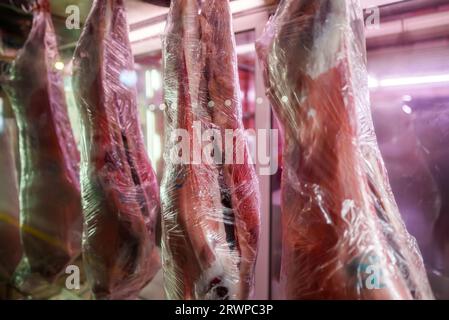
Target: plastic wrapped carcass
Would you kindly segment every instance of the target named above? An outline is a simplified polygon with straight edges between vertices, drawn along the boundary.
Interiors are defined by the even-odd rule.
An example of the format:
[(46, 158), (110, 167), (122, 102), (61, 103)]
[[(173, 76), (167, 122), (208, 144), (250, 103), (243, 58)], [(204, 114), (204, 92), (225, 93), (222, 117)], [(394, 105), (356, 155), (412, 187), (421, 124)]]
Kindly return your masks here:
[(52, 282), (65, 270), (65, 266), (75, 260), (80, 255), (82, 220), (78, 169), (79, 155), (69, 120), (64, 91), (62, 73), (54, 66), (60, 61), (56, 37), (51, 18), (48, 0), (39, 0), (33, 11), (33, 23), (28, 39), (13, 64), (11, 71), (11, 78), (5, 87), (11, 100), (19, 131), (21, 173), (20, 174), (20, 226), (24, 255), (15, 276), (16, 284), (24, 291), (33, 290), (34, 280)]
[(155, 226), (160, 213), (159, 190), (156, 177), (145, 149), (137, 111), (137, 93), (133, 80), (134, 61), (129, 40), (125, 8), (122, 0), (96, 0), (93, 4), (77, 47), (73, 63), (73, 73), (74, 93), (80, 114), (82, 131), (81, 146), (81, 186), (84, 217), (83, 244), (83, 255), (88, 279), (92, 286), (93, 293), (97, 299), (131, 299), (136, 297), (142, 287), (151, 280), (160, 267), (159, 253), (155, 244)]
[(210, 0), (199, 2), (195, 0), (172, 0), (163, 42), (164, 78), (164, 89), (166, 109), (166, 150), (164, 155), (165, 167), (162, 190), (163, 224), (163, 260), (166, 294), (169, 299), (247, 299), (252, 292), (259, 234), (259, 195), (257, 177), (249, 155), (242, 122), (241, 107), (232, 19), (228, 1)]
[(263, 66), (267, 92), (283, 131), (284, 140), (282, 182), (282, 247), (281, 280), (286, 298), (295, 299), (433, 299), (420, 253), (414, 240), (406, 230), (394, 199), (377, 143), (370, 112), (363, 15), (359, 2), (354, 0), (283, 0), (257, 44), (258, 55)]

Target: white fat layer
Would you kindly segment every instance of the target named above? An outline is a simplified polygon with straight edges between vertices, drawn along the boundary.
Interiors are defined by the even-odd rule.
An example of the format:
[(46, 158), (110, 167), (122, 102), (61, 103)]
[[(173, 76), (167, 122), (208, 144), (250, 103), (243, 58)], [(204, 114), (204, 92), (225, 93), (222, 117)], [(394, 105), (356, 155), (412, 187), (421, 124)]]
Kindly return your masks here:
[(199, 299), (215, 300), (219, 297), (217, 297), (214, 289), (209, 290), (211, 281), (218, 278), (222, 281), (216, 285), (220, 287), (224, 287), (228, 290), (227, 297), (232, 300), (238, 298), (239, 286), (239, 271), (235, 263), (238, 259), (236, 252), (229, 249), (221, 248), (216, 248), (216, 259), (208, 269), (204, 270), (201, 276), (196, 283), (196, 292), (200, 294)]
[(307, 68), (307, 72), (310, 77), (314, 79), (336, 66), (343, 57), (342, 49), (345, 31), (347, 33), (348, 23), (347, 6), (344, 0), (332, 0), (330, 3), (330, 12), (327, 16), (324, 24), (317, 23), (314, 32), (314, 44), (312, 48), (312, 51), (309, 56), (312, 57), (308, 63)]

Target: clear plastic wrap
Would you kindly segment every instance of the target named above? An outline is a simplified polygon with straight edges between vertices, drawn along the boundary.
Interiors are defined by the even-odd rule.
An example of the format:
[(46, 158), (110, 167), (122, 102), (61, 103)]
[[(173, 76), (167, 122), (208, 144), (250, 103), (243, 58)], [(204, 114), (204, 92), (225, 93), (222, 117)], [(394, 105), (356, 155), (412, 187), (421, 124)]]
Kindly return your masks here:
[[(254, 167), (251, 163), (243, 127), (234, 37), (232, 27), (232, 17), (227, 0), (174, 0), (171, 4), (163, 42), (164, 78), (164, 88), (166, 111), (166, 130), (165, 169), (161, 193), (163, 213), (163, 263), (166, 295), (170, 299), (247, 299), (252, 293), (259, 234), (259, 194), (257, 178)], [(236, 143), (231, 145), (225, 143), (228, 136)]]
[(155, 242), (155, 228), (160, 211), (159, 190), (156, 177), (145, 149), (137, 111), (137, 95), (134, 83), (124, 80), (132, 78), (134, 67), (134, 61), (128, 36), (128, 28), (123, 0), (95, 0), (76, 49), (73, 64), (73, 80), (75, 97), (80, 114), (82, 131), (81, 146), (81, 183), (84, 217), (83, 254), (87, 277), (92, 286), (93, 293), (97, 299), (131, 299), (136, 297), (142, 287), (151, 280), (160, 267), (159, 255)]
[[(16, 267), (20, 260), (22, 252), (20, 241), (19, 214), (19, 206), (18, 179), (16, 171), (16, 157), (14, 145), (16, 130), (15, 119), (3, 117), (0, 111), (0, 180), (2, 183), (0, 185), (0, 285), (9, 283)], [(0, 291), (0, 299), (3, 297)]]
[(65, 266), (75, 260), (80, 255), (82, 220), (78, 169), (79, 155), (73, 135), (68, 116), (61, 71), (56, 69), (55, 65), (59, 60), (58, 47), (47, 0), (39, 0), (33, 14), (33, 23), (28, 39), (13, 64), (11, 71), (11, 78), (5, 87), (11, 100), (19, 131), (21, 175), (20, 173), (20, 217), (21, 239), (23, 245), (24, 255), (14, 277), (16, 284), (22, 291), (29, 292), (42, 283), (55, 281), (58, 276), (65, 271)]
[(405, 228), (390, 188), (386, 171), (378, 148), (370, 111), (363, 16), (359, 1), (355, 0), (283, 0), (257, 44), (257, 51), (264, 70), (267, 93), (282, 128), (284, 140), (282, 183), (282, 248), (281, 281), (287, 299), (433, 299), (418, 246)]

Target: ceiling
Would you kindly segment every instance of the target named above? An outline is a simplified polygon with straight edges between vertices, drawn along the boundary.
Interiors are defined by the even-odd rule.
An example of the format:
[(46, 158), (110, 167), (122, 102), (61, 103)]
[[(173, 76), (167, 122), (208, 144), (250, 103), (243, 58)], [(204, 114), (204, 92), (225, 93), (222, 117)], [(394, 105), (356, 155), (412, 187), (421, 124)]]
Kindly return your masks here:
[[(449, 0), (361, 0), (362, 6), (367, 7), (378, 4), (380, 11), (381, 28), (377, 30), (367, 30), (367, 43), (370, 50), (386, 46), (407, 45), (430, 37), (437, 38), (449, 38)], [(31, 15), (23, 12), (9, 3), (13, 2), (17, 4), (25, 3), (31, 0), (0, 0), (0, 31), (3, 35), (3, 46), (13, 52), (22, 46), (28, 34), (31, 24)], [(81, 30), (68, 30), (65, 26), (65, 21), (67, 16), (66, 9), (69, 5), (77, 5), (80, 9), (81, 22), (85, 21), (93, 0), (50, 0), (56, 30), (61, 48), (62, 55), (69, 57), (80, 34)], [(125, 0), (131, 31), (164, 18), (167, 8), (153, 4), (167, 4), (167, 0)], [(265, 3), (274, 3), (279, 0), (239, 0), (244, 6), (256, 2)]]
[[(136, 22), (147, 18), (150, 16), (154, 16), (166, 11), (164, 7), (152, 4), (149, 2), (156, 3), (161, 3), (164, 1), (144, 0), (125, 0), (125, 5), (127, 9), (127, 12), (129, 23), (132, 24)], [(92, 0), (50, 0), (52, 8), (52, 12), (56, 17), (65, 18), (67, 15), (65, 11), (68, 5), (77, 5), (80, 9), (81, 17), (81, 21), (85, 22), (85, 19), (88, 15)]]
[[(14, 52), (22, 46), (26, 38), (31, 27), (31, 15), (20, 10), (21, 5), (27, 5), (31, 0), (0, 0), (0, 33), (3, 39), (3, 48), (13, 56)], [(66, 8), (71, 5), (76, 5), (80, 10), (80, 19), (82, 24), (85, 21), (89, 12), (93, 0), (50, 0), (54, 23), (62, 56), (70, 57), (75, 44), (80, 35), (81, 30), (70, 30), (65, 27), (66, 18), (67, 18)], [(125, 4), (127, 11), (127, 15), (131, 30), (138, 28), (143, 24), (154, 23), (156, 19), (163, 20), (168, 10), (167, 7), (170, 0), (125, 0)], [(279, 0), (239, 0), (232, 0), (230, 1), (240, 2), (241, 7), (246, 7), (250, 6), (254, 3), (263, 4), (272, 4)]]

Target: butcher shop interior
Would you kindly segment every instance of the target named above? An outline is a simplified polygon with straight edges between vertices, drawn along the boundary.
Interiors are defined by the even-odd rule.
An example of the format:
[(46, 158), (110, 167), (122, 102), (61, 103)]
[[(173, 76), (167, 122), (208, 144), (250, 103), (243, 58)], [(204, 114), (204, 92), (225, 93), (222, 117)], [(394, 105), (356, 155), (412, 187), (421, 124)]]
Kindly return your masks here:
[(449, 0), (0, 0), (0, 300), (166, 300), (447, 300), (449, 291)]

